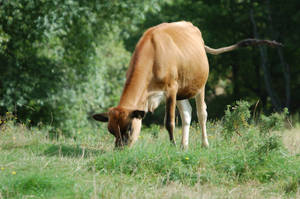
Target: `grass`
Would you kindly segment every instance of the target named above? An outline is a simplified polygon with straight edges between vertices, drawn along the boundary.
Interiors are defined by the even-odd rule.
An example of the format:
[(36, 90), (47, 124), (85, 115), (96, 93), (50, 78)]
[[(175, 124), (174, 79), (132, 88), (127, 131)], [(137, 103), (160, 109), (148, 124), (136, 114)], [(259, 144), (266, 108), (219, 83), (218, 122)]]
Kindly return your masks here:
[[(62, 136), (58, 139), (49, 139), (49, 132), (44, 128), (33, 128), (29, 129), (22, 125), (13, 124), (13, 121), (9, 121), (0, 129), (0, 198), (300, 198), (300, 155), (299, 151), (300, 137), (300, 125), (285, 130), (262, 133), (260, 126), (249, 123), (240, 130), (241, 136), (231, 132), (229, 136), (224, 136), (223, 123), (219, 122), (212, 122), (208, 124), (208, 129), (210, 148), (206, 149), (201, 148), (201, 137), (198, 125), (191, 126), (189, 151), (182, 151), (179, 146), (175, 147), (169, 144), (167, 131), (157, 126), (143, 129), (141, 136), (137, 144), (131, 149), (113, 150), (113, 139), (110, 134), (101, 128), (99, 132), (89, 129), (81, 129), (72, 137), (67, 138)], [(176, 133), (177, 144), (179, 143), (181, 135), (178, 127)]]

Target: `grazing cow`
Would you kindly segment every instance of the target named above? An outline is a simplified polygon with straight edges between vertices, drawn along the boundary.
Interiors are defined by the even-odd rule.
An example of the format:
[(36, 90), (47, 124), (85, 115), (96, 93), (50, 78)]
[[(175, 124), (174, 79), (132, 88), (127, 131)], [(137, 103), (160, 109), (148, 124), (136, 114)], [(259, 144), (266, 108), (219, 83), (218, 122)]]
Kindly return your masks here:
[(153, 112), (164, 97), (166, 100), (165, 124), (169, 134), (170, 141), (175, 144), (175, 140), (173, 134), (175, 126), (175, 110), (176, 104), (179, 111), (182, 122), (182, 137), (181, 144), (184, 149), (188, 147), (189, 130), (191, 119), (191, 113), (192, 109), (188, 99), (195, 97), (196, 101), (198, 119), (202, 129), (202, 146), (209, 147), (206, 130), (206, 126), (207, 114), (205, 100), (205, 86), (209, 72), (209, 65), (206, 53), (215, 54), (215, 55), (226, 52), (231, 51), (240, 47), (259, 44), (267, 44), (272, 46), (281, 45), (273, 41), (250, 39), (244, 40), (234, 45), (217, 49), (213, 49), (205, 45), (200, 30), (190, 22), (180, 21), (182, 22), (164, 23), (148, 29), (140, 39), (132, 56), (129, 68), (126, 75), (127, 79), (118, 106), (109, 109), (108, 113), (94, 114), (93, 118), (99, 121), (108, 122), (108, 131), (116, 137), (115, 143), (116, 147), (127, 145), (132, 145), (137, 139), (140, 132), (142, 119), (148, 111)]

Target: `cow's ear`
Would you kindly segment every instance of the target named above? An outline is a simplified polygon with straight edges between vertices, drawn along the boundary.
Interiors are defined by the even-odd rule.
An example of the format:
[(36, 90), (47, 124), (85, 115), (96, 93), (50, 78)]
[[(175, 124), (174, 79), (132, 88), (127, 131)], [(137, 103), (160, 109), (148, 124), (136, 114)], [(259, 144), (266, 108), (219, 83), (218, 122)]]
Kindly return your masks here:
[(92, 117), (96, 120), (102, 122), (108, 122), (108, 113), (100, 113), (98, 114), (94, 114)]
[(143, 119), (144, 118), (146, 113), (145, 112), (145, 111), (138, 110), (134, 110), (133, 112), (132, 110), (131, 116), (130, 114), (131, 118)]

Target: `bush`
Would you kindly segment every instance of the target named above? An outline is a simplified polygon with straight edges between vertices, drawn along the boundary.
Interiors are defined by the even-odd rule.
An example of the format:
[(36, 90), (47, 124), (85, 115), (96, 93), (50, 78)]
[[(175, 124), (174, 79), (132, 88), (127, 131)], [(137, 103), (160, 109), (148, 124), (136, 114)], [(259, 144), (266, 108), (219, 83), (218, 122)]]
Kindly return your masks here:
[(244, 130), (249, 127), (249, 125), (248, 121), (250, 118), (250, 113), (249, 108), (250, 106), (248, 102), (244, 101), (237, 101), (234, 106), (230, 106), (230, 105), (227, 106), (227, 110), (225, 111), (225, 115), (223, 119), (224, 133), (223, 135), (228, 138), (232, 137), (236, 132), (240, 136)]
[(270, 133), (271, 131), (275, 131), (282, 130), (285, 124), (286, 119), (288, 114), (288, 109), (286, 108), (285, 107), (282, 113), (273, 113), (269, 116), (265, 116), (264, 114), (261, 114), (260, 119), (259, 125), (260, 127), (260, 131), (264, 134)]

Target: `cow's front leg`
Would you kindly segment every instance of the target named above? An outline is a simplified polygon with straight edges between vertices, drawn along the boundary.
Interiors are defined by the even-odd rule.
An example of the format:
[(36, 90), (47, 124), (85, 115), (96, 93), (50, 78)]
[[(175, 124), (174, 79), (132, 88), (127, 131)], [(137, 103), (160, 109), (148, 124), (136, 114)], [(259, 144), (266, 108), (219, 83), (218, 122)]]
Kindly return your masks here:
[(143, 120), (135, 118), (132, 120), (131, 133), (129, 143), (130, 148), (136, 141), (137, 141), (140, 134), (142, 121)]
[(169, 136), (171, 143), (176, 144), (174, 137), (175, 123), (175, 117), (176, 99), (177, 89), (173, 89), (168, 92), (166, 100), (166, 122), (165, 120), (166, 129), (168, 130)]

